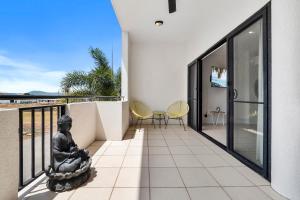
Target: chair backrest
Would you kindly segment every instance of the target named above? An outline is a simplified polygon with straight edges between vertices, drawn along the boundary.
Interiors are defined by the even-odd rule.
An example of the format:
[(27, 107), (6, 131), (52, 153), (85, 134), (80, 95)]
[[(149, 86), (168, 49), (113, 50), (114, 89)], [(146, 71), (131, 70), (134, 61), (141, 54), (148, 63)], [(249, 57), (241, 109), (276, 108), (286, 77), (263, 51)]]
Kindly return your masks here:
[(189, 106), (186, 102), (182, 101), (177, 101), (175, 102), (168, 107), (167, 112), (168, 113), (170, 113), (179, 117), (182, 117), (186, 115), (189, 111)]
[(134, 101), (130, 103), (130, 109), (133, 114), (137, 117), (145, 117), (149, 116), (153, 114), (152, 110), (147, 106), (141, 102), (139, 101)]

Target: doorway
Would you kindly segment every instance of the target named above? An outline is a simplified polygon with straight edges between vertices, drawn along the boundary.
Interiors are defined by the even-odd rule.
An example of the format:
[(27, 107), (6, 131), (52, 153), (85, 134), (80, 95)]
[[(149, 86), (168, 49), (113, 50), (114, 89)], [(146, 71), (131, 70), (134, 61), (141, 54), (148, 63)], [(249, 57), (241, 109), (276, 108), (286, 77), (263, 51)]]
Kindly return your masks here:
[(228, 94), (227, 73), (228, 69), (227, 64), (227, 43), (224, 43), (215, 50), (208, 55), (201, 59), (202, 79), (201, 83), (202, 87), (202, 124), (201, 131), (220, 143), (227, 146), (227, 92)]

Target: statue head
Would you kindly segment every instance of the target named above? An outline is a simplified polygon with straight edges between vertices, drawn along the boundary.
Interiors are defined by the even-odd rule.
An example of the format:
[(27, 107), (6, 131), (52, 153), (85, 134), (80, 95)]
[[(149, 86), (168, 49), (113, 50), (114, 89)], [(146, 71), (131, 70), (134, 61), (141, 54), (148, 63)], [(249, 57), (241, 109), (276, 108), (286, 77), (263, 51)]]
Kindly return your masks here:
[(65, 115), (61, 116), (58, 120), (58, 131), (63, 132), (69, 131), (71, 129), (72, 125), (72, 119), (71, 117), (67, 115)]

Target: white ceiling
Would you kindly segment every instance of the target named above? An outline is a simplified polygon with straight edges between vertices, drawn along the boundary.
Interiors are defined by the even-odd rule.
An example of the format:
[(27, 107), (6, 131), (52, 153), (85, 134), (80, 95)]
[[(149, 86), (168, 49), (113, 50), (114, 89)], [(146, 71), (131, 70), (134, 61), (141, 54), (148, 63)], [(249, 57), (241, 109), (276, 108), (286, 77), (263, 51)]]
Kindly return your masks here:
[[(170, 42), (174, 43), (175, 42), (182, 43), (188, 41), (190, 37), (195, 35), (196, 32), (201, 38), (201, 31), (209, 31), (210, 27), (225, 26), (238, 18), (244, 20), (253, 14), (269, 1), (267, 0), (177, 0), (177, 12), (170, 14), (168, 12), (168, 0), (111, 0), (121, 27), (123, 31), (129, 31), (131, 42), (162, 42), (166, 43)], [(164, 25), (160, 27), (155, 26), (154, 23), (157, 20), (164, 20)]]

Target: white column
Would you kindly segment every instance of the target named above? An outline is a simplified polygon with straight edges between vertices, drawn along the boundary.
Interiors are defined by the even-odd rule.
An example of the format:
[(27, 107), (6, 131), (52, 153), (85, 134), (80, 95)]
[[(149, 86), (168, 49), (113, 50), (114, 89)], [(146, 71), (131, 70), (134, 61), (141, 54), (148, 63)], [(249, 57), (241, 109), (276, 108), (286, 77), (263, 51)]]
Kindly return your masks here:
[(128, 66), (129, 58), (128, 60), (129, 52), (129, 37), (128, 32), (122, 32), (122, 55), (121, 72), (121, 95), (125, 97), (125, 99), (123, 100), (127, 101), (128, 99)]
[(272, 164), (271, 166), (272, 180), (271, 186), (280, 193), (291, 199), (300, 199), (300, 19), (300, 0), (272, 0), (272, 158), (271, 156)]

